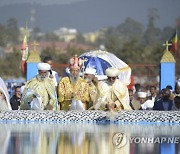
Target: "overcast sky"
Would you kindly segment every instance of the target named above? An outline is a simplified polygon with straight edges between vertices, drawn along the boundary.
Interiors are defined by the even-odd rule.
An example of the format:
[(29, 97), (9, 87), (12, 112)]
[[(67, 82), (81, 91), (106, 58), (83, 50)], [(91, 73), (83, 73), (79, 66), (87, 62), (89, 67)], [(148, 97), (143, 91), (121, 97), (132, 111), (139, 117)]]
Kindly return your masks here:
[(46, 5), (59, 4), (69, 4), (81, 1), (87, 1), (85, 0), (0, 0), (0, 6), (12, 4), (28, 3), (34, 3), (32, 2), (38, 3), (42, 5)]
[[(111, 26), (116, 26), (124, 22), (124, 21), (128, 16), (140, 22), (146, 26), (147, 24), (147, 16), (149, 8), (156, 8), (158, 14), (160, 18), (155, 21), (155, 26), (162, 28), (168, 26), (175, 27), (176, 22), (175, 21), (180, 15), (180, 0), (0, 0), (0, 23), (5, 24), (7, 20), (11, 17), (16, 18), (20, 26), (26, 25), (25, 24), (28, 19), (30, 22), (30, 11), (33, 6), (36, 12), (34, 26), (38, 27), (43, 31), (52, 31), (61, 27), (76, 28), (78, 31), (85, 32), (95, 31), (101, 28)], [(31, 3), (35, 2), (34, 7)]]

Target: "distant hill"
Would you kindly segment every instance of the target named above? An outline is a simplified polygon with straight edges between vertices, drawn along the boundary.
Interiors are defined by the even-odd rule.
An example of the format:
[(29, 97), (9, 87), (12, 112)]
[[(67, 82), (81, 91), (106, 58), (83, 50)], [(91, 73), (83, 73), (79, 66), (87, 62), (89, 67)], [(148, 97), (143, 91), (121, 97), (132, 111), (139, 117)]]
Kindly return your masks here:
[[(124, 22), (124, 21), (128, 16), (140, 22), (145, 25), (147, 24), (147, 20), (148, 8), (157, 8), (160, 19), (156, 21), (157, 26), (163, 27), (168, 26), (175, 26), (175, 20), (180, 14), (180, 2), (177, 0), (171, 1), (173, 0), (154, 0), (150, 1), (146, 0), (139, 0), (135, 1), (129, 0), (123, 1), (125, 0), (83, 0), (75, 3), (67, 4), (56, 4), (48, 5), (34, 4), (35, 11), (36, 9), (34, 26), (40, 28), (44, 32), (52, 31), (60, 27), (75, 28), (81, 32), (88, 32), (95, 31), (101, 28), (111, 26), (116, 26)], [(0, 23), (5, 24), (7, 20), (11, 17), (18, 19), (19, 26), (25, 26), (26, 21), (30, 21), (30, 12), (33, 4), (23, 3), (16, 3), (18, 4), (6, 5), (0, 5)], [(33, 25), (29, 25), (30, 28)]]

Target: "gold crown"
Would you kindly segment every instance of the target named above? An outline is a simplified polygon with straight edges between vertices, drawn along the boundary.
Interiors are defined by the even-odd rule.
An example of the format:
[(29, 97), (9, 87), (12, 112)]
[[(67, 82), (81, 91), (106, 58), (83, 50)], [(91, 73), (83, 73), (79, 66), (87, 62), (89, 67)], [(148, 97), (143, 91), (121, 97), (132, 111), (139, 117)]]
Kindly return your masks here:
[(76, 55), (70, 59), (70, 68), (76, 69), (80, 69), (83, 63), (83, 60)]

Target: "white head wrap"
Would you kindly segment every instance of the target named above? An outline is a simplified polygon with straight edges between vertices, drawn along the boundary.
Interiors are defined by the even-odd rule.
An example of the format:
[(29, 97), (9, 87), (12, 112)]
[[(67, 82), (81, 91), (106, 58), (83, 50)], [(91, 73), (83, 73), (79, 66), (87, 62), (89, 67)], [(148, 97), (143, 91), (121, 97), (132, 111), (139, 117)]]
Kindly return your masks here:
[(146, 98), (147, 97), (147, 93), (145, 92), (138, 92), (137, 94), (139, 98)]
[(86, 68), (85, 72), (83, 73), (86, 74), (90, 74), (95, 75), (96, 73), (96, 69), (92, 68)]
[(111, 67), (110, 67), (108, 68), (107, 68), (105, 72), (108, 77), (115, 77), (119, 76), (120, 72), (119, 69)]
[(107, 76), (105, 75), (95, 75), (95, 77), (97, 77), (99, 81), (104, 80), (108, 79), (107, 78)]
[(42, 70), (46, 71), (51, 70), (51, 66), (47, 63), (38, 63), (38, 70)]

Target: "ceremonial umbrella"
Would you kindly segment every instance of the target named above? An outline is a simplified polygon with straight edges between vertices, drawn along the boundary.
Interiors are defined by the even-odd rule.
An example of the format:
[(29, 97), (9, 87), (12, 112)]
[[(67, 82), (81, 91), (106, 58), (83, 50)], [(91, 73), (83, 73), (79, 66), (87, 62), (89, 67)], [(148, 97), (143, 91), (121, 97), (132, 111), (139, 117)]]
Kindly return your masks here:
[(121, 73), (120, 72), (119, 79), (122, 81), (126, 84), (128, 85), (130, 83), (131, 69), (127, 64), (120, 59), (114, 54), (110, 52), (99, 50), (91, 51), (84, 53), (81, 55), (79, 57), (84, 60), (84, 64), (83, 71), (87, 68), (92, 68), (96, 69), (96, 76), (100, 79), (105, 76), (105, 70), (109, 67), (114, 67), (119, 69)]

